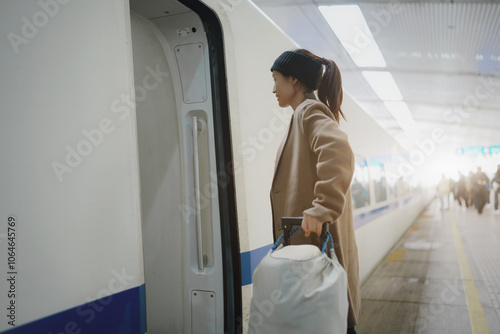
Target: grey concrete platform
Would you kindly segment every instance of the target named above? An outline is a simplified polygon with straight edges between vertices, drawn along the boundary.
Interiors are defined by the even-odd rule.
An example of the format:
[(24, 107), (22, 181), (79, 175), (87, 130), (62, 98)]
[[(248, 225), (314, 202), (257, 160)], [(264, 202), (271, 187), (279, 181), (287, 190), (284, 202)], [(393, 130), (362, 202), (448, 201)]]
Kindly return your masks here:
[(402, 237), (376, 269), (362, 287), (362, 303), (360, 320), (356, 330), (358, 334), (427, 334), (436, 333), (469, 334), (500, 333), (500, 217), (490, 208), (486, 208), (481, 216), (472, 207), (464, 211), (456, 205), (447, 210), (440, 210), (438, 202), (434, 200)]

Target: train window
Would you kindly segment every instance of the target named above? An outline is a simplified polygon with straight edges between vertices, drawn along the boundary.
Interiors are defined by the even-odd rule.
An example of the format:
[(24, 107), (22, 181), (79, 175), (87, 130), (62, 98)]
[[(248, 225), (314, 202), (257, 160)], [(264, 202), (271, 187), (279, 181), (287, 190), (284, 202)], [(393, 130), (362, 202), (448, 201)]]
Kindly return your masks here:
[(353, 204), (353, 208), (355, 209), (367, 206), (370, 204), (369, 179), (369, 173), (367, 163), (365, 159), (359, 156), (355, 156), (356, 160), (354, 175), (351, 185), (351, 192)]
[(395, 155), (391, 155), (389, 156), (377, 157), (377, 161), (383, 161), (383, 166), (385, 173), (385, 177), (387, 185), (388, 195), (388, 199), (395, 199), (407, 195), (412, 189), (412, 182), (411, 177), (401, 175), (399, 172), (400, 163), (401, 159), (396, 159), (399, 157)]
[(397, 188), (398, 182), (403, 179), (396, 173), (393, 171), (397, 171), (397, 166), (398, 168), (397, 162), (396, 164), (390, 155), (390, 159), (387, 160), (389, 161), (385, 161), (383, 166), (385, 174), (386, 184), (387, 182), (388, 198), (390, 199), (394, 199), (398, 197), (398, 193)]
[(381, 202), (387, 200), (387, 183), (385, 175), (384, 164), (378, 161), (371, 160), (370, 167), (370, 174), (372, 178), (373, 182), (375, 201), (376, 203)]
[(396, 182), (396, 188), (395, 186), (397, 198), (398, 197), (400, 197), (404, 196), (409, 193), (411, 189), (410, 186), (407, 181), (402, 177), (400, 177)]

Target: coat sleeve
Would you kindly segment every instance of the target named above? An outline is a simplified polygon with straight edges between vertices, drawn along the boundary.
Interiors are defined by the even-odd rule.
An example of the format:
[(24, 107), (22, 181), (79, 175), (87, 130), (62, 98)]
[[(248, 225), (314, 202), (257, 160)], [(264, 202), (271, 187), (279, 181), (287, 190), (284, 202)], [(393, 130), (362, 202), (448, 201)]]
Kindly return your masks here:
[(354, 171), (354, 156), (346, 134), (338, 128), (338, 124), (321, 111), (312, 109), (303, 113), (302, 122), (301, 122), (304, 138), (308, 143), (311, 150), (315, 155), (317, 159), (316, 164), (316, 171), (318, 179), (314, 186), (314, 191), (315, 199), (313, 200), (312, 207), (303, 212), (322, 221), (336, 222), (341, 215), (343, 211), (346, 199), (346, 194), (350, 186)]

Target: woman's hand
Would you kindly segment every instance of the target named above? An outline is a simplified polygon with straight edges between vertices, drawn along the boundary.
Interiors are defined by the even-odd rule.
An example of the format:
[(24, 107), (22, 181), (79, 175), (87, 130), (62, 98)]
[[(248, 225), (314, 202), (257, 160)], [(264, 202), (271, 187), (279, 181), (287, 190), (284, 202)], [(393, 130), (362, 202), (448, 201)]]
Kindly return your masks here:
[(304, 217), (301, 226), (305, 233), (305, 237), (308, 237), (312, 231), (313, 232), (315, 233), (319, 236), (321, 235), (322, 231), (323, 222), (309, 215), (304, 213)]

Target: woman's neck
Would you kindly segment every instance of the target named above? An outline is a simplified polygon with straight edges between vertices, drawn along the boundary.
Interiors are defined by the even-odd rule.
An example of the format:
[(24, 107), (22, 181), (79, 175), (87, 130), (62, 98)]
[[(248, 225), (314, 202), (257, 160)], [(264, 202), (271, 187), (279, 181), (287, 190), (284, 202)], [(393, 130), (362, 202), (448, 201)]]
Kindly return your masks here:
[(297, 110), (296, 109), (300, 104), (306, 100), (306, 95), (302, 92), (298, 92), (294, 97), (290, 104), (293, 110)]

